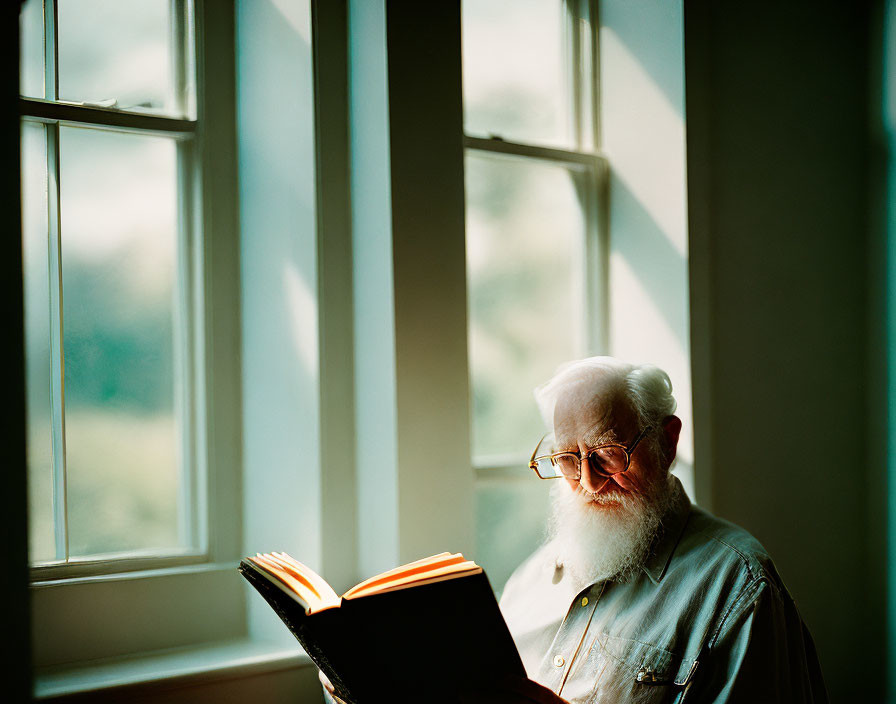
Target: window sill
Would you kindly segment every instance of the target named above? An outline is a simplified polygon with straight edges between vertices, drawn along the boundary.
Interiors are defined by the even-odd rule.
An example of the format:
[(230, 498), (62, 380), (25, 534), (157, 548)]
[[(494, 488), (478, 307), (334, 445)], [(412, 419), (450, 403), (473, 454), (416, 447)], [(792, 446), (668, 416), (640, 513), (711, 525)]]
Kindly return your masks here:
[(53, 668), (35, 673), (35, 700), (53, 700), (84, 694), (108, 695), (118, 700), (149, 689), (162, 688), (169, 689), (200, 685), (216, 681), (312, 666), (312, 661), (298, 646), (288, 647), (242, 639), (116, 660), (100, 661), (75, 667)]
[(246, 587), (236, 568), (236, 563), (213, 563), (158, 570), (49, 581), (33, 585), (31, 592), (32, 630), (34, 644), (33, 659), (38, 672), (77, 667), (82, 665), (141, 657), (145, 653), (173, 652), (212, 643), (225, 643), (244, 637), (247, 632), (246, 613)]

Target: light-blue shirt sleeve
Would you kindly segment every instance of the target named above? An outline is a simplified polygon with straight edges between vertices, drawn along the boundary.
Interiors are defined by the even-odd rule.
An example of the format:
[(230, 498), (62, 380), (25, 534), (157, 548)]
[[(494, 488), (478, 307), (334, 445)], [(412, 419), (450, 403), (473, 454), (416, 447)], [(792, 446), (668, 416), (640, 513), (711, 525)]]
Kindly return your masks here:
[(788, 594), (766, 580), (758, 580), (749, 586), (725, 618), (716, 636), (709, 644), (701, 666), (703, 677), (695, 679), (692, 687), (682, 701), (719, 704), (731, 702), (759, 702), (796, 704), (824, 702), (828, 700), (813, 641)]

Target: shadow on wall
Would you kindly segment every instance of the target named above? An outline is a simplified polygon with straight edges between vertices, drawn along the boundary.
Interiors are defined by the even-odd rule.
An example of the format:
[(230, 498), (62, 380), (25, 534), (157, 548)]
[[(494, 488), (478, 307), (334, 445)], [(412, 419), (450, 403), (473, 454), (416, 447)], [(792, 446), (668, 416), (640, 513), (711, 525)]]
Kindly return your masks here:
[(674, 113), (680, 117), (684, 115), (684, 74), (680, 62), (670, 61), (668, 57), (681, 54), (682, 2), (661, 2), (629, 3), (624, 0), (612, 0), (601, 3), (601, 32), (609, 29), (625, 45), (631, 55), (637, 57), (640, 68), (662, 94)]
[(670, 337), (674, 338), (683, 349), (687, 347), (688, 318), (686, 305), (687, 277), (687, 259), (672, 243), (664, 230), (619, 175), (613, 172), (610, 182), (612, 209), (625, 214), (620, 216), (625, 222), (624, 237), (614, 240), (613, 253), (631, 263), (629, 268), (642, 288), (649, 296), (650, 302), (658, 313)]
[(770, 550), (814, 637), (832, 701), (881, 701), (884, 680), (857, 676), (861, 672), (885, 672), (883, 628), (883, 490), (874, 448), (873, 416), (886, 411), (871, 399), (867, 390), (881, 381), (869, 360), (875, 353), (868, 329), (879, 325), (869, 304), (883, 294), (869, 277), (869, 267), (879, 266), (868, 237), (868, 131), (869, 41), (879, 42), (867, 3), (827, 4), (822, 12), (812, 3), (692, 3), (687, 4), (687, 79), (689, 127), (700, 126), (700, 133), (689, 133), (692, 180), (691, 202), (706, 211), (700, 234), (709, 264), (703, 295), (712, 300), (709, 377), (711, 381), (714, 510), (752, 531)]

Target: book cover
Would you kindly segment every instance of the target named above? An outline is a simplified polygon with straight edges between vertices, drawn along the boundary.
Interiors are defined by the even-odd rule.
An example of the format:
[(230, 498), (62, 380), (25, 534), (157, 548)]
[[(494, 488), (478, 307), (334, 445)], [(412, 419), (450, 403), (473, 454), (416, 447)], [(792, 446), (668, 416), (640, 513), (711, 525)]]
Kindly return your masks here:
[(239, 570), (273, 608), (319, 668), (327, 675), (342, 700), (354, 704), (385, 701), (455, 701), (463, 691), (475, 691), (479, 686), (503, 675), (527, 676), (484, 571), (479, 568), (453, 576), (425, 579), (376, 592), (351, 596), (351, 589), (337, 606), (326, 606), (317, 611), (264, 574), (257, 564), (244, 559)]

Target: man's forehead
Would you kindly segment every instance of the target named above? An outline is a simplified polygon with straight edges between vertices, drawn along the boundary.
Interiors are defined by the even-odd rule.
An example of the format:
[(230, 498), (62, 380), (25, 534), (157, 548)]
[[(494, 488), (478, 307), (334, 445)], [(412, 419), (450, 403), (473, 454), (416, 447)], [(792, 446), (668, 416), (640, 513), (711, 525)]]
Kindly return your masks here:
[(627, 434), (635, 420), (633, 411), (620, 383), (616, 380), (604, 378), (582, 380), (564, 387), (558, 395), (554, 411), (554, 433), (558, 442), (572, 442), (581, 439), (590, 444), (619, 440), (618, 433)]

